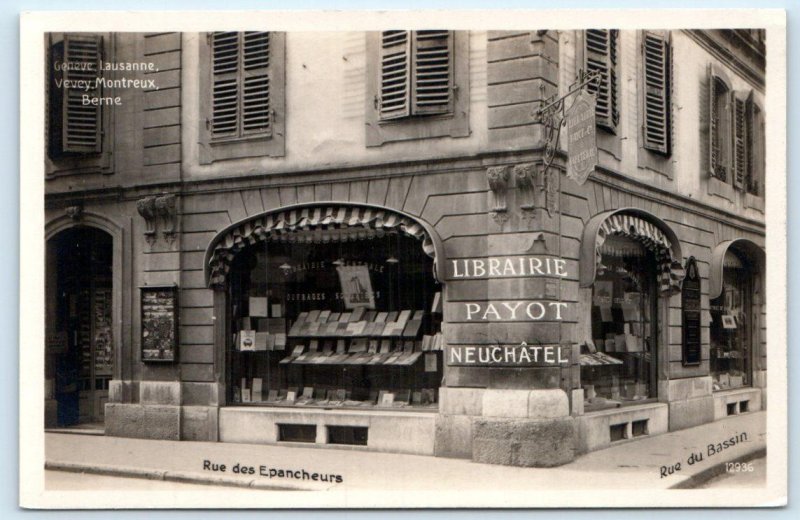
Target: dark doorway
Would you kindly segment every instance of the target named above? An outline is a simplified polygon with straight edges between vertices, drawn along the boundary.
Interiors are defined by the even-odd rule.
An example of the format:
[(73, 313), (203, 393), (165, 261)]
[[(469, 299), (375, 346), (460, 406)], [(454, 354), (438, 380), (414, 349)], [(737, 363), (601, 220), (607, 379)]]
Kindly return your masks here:
[(104, 406), (108, 398), (108, 389), (113, 371), (112, 268), (112, 237), (104, 231), (89, 227), (76, 227), (61, 232), (47, 242), (46, 287), (47, 296), (46, 329), (47, 339), (45, 373), (46, 395), (55, 404), (55, 413), (45, 420), (51, 426), (69, 426), (77, 424), (100, 423), (104, 420)]

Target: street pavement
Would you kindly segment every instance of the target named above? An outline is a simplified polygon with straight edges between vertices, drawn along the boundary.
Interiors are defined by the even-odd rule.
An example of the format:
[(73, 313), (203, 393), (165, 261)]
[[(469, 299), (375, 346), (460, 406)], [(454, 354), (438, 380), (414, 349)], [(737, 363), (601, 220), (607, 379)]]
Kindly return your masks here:
[[(696, 488), (718, 475), (725, 462), (763, 457), (766, 447), (766, 412), (757, 412), (728, 418), (694, 428), (616, 443), (612, 447), (580, 456), (574, 462), (555, 468), (526, 468), (481, 464), (467, 460), (375, 452), (354, 448), (325, 448), (300, 445), (257, 445), (204, 442), (148, 440), (47, 432), (45, 439), (46, 469), (53, 471), (64, 471), (189, 483), (280, 490), (331, 490), (353, 493), (375, 490), (419, 492), (484, 492), (501, 487), (504, 494), (529, 493), (532, 489), (551, 492), (608, 489), (653, 490), (673, 488)], [(707, 445), (717, 445), (746, 433), (747, 439), (711, 454)], [(703, 454), (703, 459), (689, 466), (687, 459), (693, 454)], [(49, 484), (55, 486), (60, 480), (51, 478)], [(673, 467), (672, 473), (662, 470)]]

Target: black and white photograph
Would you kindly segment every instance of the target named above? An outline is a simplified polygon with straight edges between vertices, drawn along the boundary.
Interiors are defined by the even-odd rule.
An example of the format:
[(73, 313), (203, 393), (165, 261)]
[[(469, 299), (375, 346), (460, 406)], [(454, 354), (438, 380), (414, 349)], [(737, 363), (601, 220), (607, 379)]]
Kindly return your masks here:
[(786, 33), (784, 12), (776, 10), (679, 11), (289, 12), (83, 13), (27, 13), (22, 16), (22, 209), (22, 284), (20, 421), (21, 437), (20, 504), (32, 508), (92, 508), (748, 507), (786, 504)]

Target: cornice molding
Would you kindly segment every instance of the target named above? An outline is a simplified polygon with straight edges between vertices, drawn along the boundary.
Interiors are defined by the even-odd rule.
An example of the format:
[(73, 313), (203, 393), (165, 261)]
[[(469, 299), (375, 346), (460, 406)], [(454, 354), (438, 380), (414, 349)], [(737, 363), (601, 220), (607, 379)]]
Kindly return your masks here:
[(753, 86), (763, 92), (765, 88), (765, 73), (764, 69), (757, 69), (737, 55), (733, 50), (720, 42), (707, 30), (685, 30), (682, 31), (707, 51), (714, 56), (729, 66), (734, 71)]

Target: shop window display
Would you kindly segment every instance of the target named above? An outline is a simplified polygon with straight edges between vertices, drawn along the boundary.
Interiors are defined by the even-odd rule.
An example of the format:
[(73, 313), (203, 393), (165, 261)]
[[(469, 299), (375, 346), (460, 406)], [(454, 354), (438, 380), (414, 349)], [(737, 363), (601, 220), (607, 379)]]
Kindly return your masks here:
[(442, 378), (441, 304), (440, 287), (433, 277), (433, 264), (417, 240), (397, 230), (361, 228), (305, 229), (275, 236), (241, 250), (232, 262), (228, 278), (230, 329), (228, 350), (228, 403), (337, 408), (437, 409), (437, 394)]
[(597, 275), (592, 290), (591, 313), (591, 337), (581, 349), (581, 378), (585, 401), (584, 408), (588, 411), (612, 408), (656, 397), (656, 355), (657, 335), (656, 264), (655, 255), (639, 242), (625, 237), (613, 235), (607, 238), (599, 249), (600, 261), (597, 267)]
[(710, 334), (710, 367), (714, 390), (722, 390), (751, 385), (751, 334), (750, 319), (752, 280), (747, 262), (733, 251), (727, 251), (723, 264), (723, 290), (719, 297), (710, 302), (711, 323)]

